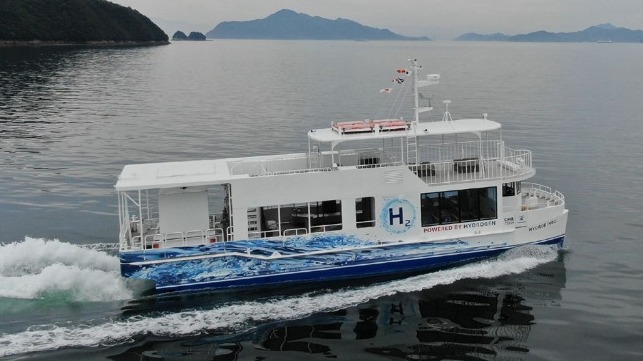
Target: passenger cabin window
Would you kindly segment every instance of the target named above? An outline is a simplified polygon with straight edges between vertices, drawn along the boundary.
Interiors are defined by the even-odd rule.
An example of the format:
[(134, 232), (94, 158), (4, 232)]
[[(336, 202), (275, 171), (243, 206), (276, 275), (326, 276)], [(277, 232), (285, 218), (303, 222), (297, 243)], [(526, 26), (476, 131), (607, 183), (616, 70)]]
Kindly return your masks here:
[(323, 232), (337, 230), (342, 230), (341, 200), (327, 200), (327, 201), (311, 202), (310, 212), (308, 220), (310, 227), (310, 233)]
[(497, 218), (497, 192), (496, 187), (488, 187), (486, 188), (480, 188), (452, 191), (425, 193), (421, 195), (421, 208), (422, 226), (428, 226), (444, 224), (458, 223)]
[(521, 182), (512, 182), (510, 183), (503, 183), (502, 189), (503, 193), (503, 197), (513, 196), (517, 195), (521, 193)]
[(357, 198), (355, 203), (356, 217), (356, 228), (374, 227), (375, 225), (374, 197), (366, 197), (362, 198)]
[(248, 209), (248, 230), (249, 238), (267, 238), (281, 236), (289, 236), (300, 235), (310, 233), (332, 231), (342, 229), (341, 200), (327, 200), (323, 201), (267, 206)]

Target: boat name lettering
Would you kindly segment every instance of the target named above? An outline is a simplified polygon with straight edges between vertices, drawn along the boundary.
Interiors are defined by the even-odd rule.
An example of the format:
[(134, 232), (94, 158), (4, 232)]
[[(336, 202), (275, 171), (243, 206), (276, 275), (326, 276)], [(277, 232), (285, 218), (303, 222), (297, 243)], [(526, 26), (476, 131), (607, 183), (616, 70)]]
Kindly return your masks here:
[(550, 221), (543, 223), (537, 225), (532, 227), (529, 227), (529, 232), (536, 231), (547, 227), (556, 223), (556, 220), (550, 220)]
[(487, 221), (482, 221), (463, 224), (445, 225), (436, 226), (428, 227), (424, 228), (423, 232), (426, 233), (455, 230), (474, 228), (482, 227), (495, 226), (496, 224), (496, 220), (489, 220)]

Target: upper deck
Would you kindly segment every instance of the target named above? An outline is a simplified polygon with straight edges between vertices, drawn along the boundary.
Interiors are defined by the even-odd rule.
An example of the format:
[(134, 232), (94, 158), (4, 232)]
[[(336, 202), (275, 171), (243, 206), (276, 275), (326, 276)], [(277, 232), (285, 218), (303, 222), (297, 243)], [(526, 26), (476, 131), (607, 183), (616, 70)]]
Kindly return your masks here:
[(505, 146), (501, 141), (470, 141), (464, 142), (437, 144), (421, 144), (417, 146), (417, 151), (414, 155), (416, 162), (412, 163), (402, 160), (399, 149), (382, 147), (339, 150), (308, 154), (302, 153), (283, 156), (246, 158), (234, 160), (229, 163), (232, 176), (263, 177), (274, 177), (292, 174), (311, 173), (335, 171), (339, 172), (382, 167), (406, 166), (420, 177), (425, 183), (435, 185), (474, 181), (511, 179), (518, 178), (525, 179), (535, 175), (535, 170), (532, 165), (532, 152), (528, 150), (514, 150)]
[(408, 162), (408, 152), (403, 159), (399, 147), (362, 148), (311, 153), (304, 153), (215, 160), (206, 160), (129, 165), (124, 168), (115, 187), (117, 191), (203, 186), (228, 183), (237, 179), (253, 177), (274, 177), (295, 174), (334, 171), (346, 171), (360, 169), (406, 165), (428, 184), (447, 184), (457, 182), (503, 179), (518, 177), (527, 178), (533, 175), (535, 171), (532, 166), (532, 153), (528, 150), (514, 150), (507, 147), (500, 140), (492, 141), (472, 141), (438, 144), (418, 144), (414, 156), (416, 162)]

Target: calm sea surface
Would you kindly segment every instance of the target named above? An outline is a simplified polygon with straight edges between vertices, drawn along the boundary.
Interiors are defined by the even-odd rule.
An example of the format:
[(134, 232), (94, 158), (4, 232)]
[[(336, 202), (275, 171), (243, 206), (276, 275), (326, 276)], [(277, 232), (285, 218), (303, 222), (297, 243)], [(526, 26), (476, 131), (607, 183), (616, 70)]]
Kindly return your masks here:
[[(643, 360), (643, 44), (554, 44), (415, 42), (211, 41), (144, 48), (0, 48), (0, 358), (122, 360), (425, 360)], [(431, 117), (441, 118), (441, 100), (450, 99), (453, 118), (479, 116), (484, 113), (503, 124), (503, 137), (512, 148), (533, 150), (538, 182), (564, 192), (570, 212), (565, 252), (539, 247), (519, 250), (490, 261), (421, 276), (381, 283), (345, 285), (330, 289), (306, 288), (287, 292), (163, 297), (144, 297), (118, 276), (116, 197), (112, 187), (124, 164), (297, 152), (305, 150), (307, 129), (329, 126), (330, 121), (388, 116), (385, 95), (380, 94), (410, 57), (419, 59), (428, 72), (442, 74), (441, 85), (432, 89), (438, 108)], [(404, 109), (397, 116), (412, 117)]]

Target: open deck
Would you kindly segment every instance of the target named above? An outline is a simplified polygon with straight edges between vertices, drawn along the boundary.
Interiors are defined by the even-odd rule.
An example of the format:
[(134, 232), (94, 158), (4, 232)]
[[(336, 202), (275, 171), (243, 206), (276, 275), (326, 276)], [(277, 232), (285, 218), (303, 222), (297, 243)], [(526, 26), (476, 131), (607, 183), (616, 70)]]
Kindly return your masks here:
[(506, 179), (518, 176), (528, 176), (535, 172), (532, 166), (532, 153), (528, 150), (513, 150), (504, 146), (498, 141), (476, 142), (478, 141), (434, 146), (419, 146), (416, 157), (417, 163), (409, 163), (398, 160), (405, 156), (396, 148), (375, 148), (318, 153), (310, 156), (306, 154), (292, 154), (281, 157), (269, 157), (242, 159), (229, 162), (229, 169), (232, 176), (246, 175), (252, 177), (262, 177), (304, 173), (350, 170), (368, 168), (398, 166), (406, 165), (427, 184), (446, 184), (461, 182)]

